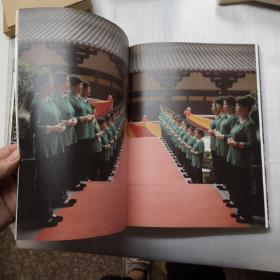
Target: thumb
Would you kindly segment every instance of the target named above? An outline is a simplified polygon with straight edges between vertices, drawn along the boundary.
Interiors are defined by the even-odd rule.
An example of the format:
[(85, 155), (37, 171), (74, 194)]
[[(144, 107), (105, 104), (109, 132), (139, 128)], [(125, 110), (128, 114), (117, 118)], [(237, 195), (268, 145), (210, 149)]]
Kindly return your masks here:
[(15, 171), (17, 167), (20, 157), (19, 152), (18, 150), (14, 150), (13, 152), (6, 157), (0, 159), (0, 179), (9, 175)]

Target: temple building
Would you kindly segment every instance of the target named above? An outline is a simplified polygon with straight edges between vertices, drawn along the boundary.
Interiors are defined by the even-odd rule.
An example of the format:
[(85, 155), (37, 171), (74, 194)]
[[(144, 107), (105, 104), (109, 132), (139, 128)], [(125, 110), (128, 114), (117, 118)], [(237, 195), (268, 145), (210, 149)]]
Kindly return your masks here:
[[(19, 61), (32, 65), (34, 67), (41, 67), (49, 69), (52, 73), (61, 72), (78, 75), (84, 80), (88, 81), (92, 88), (93, 97), (99, 99), (106, 99), (108, 95), (111, 95), (116, 105), (123, 101), (126, 95), (127, 85), (128, 49), (128, 41), (126, 35), (114, 24), (100, 17), (85, 13), (83, 11), (54, 9), (53, 8), (41, 10), (42, 15), (35, 10), (31, 9), (22, 14), (20, 18), (20, 27), (18, 40), (19, 48)], [(32, 28), (28, 27), (32, 24)]]
[(130, 119), (134, 121), (139, 121), (145, 114), (149, 120), (156, 120), (159, 113), (159, 106), (155, 105), (163, 104), (177, 112), (183, 112), (187, 106), (191, 106), (193, 114), (211, 114), (211, 102), (219, 95), (231, 95), (235, 97), (245, 95), (257, 90), (256, 62), (255, 53), (255, 45), (186, 43), (150, 43), (152, 44), (137, 45), (130, 48), (130, 84), (129, 99)]

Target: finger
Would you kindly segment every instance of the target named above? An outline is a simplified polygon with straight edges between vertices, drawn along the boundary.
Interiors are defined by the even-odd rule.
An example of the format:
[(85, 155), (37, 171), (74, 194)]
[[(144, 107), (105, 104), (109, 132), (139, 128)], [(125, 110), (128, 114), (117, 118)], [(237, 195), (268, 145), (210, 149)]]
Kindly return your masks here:
[(0, 192), (9, 210), (9, 211), (13, 217), (15, 216), (16, 208), (16, 196), (17, 192), (16, 191), (17, 187), (17, 183), (14, 177), (10, 176), (8, 177), (7, 177), (3, 180), (1, 180), (1, 187)]
[(11, 145), (6, 146), (0, 149), (0, 159), (6, 158), (7, 157), (18, 148), (17, 147), (15, 144), (11, 144)]
[(13, 173), (16, 169), (17, 168), (20, 157), (19, 152), (18, 150), (14, 150), (8, 157), (0, 159), (0, 179), (2, 179), (4, 177), (8, 176)]

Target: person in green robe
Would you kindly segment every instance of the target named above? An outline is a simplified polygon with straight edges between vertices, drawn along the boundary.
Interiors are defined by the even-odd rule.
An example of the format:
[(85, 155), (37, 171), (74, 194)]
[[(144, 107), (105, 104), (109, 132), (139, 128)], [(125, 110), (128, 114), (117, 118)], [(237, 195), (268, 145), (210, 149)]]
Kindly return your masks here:
[(171, 137), (170, 146), (172, 153), (173, 154), (177, 162), (177, 153), (176, 142), (178, 135), (178, 131), (181, 124), (181, 121), (179, 117), (174, 115), (171, 122), (170, 127), (170, 135)]
[(205, 147), (204, 142), (202, 138), (204, 137), (204, 132), (201, 128), (196, 128), (195, 131), (195, 136), (196, 140), (191, 150), (192, 157), (191, 161), (192, 169), (192, 182), (195, 183), (203, 183), (203, 178), (202, 167), (204, 155)]
[(111, 150), (112, 147), (111, 146), (110, 141), (108, 137), (108, 133), (106, 133), (107, 126), (104, 118), (100, 118), (102, 119), (98, 119), (98, 123), (100, 128), (102, 151), (101, 161), (101, 165), (100, 180), (103, 181), (107, 181), (109, 176), (110, 160)]
[(61, 122), (65, 125), (65, 130), (62, 134), (62, 138), (64, 146), (64, 153), (60, 155), (58, 160), (59, 162), (57, 178), (56, 180), (58, 184), (58, 190), (56, 202), (56, 207), (68, 207), (72, 206), (76, 203), (77, 199), (70, 199), (66, 191), (72, 187), (74, 179), (71, 175), (74, 170), (74, 147), (77, 142), (74, 126), (77, 124), (77, 120), (74, 116), (75, 112), (69, 100), (68, 93), (70, 88), (69, 81), (69, 76), (64, 73), (57, 73), (54, 77), (55, 91), (53, 98), (53, 100), (60, 113), (61, 118)]
[(165, 117), (165, 109), (163, 105), (160, 105), (160, 113), (158, 119), (159, 117), (160, 127), (161, 135), (162, 139), (166, 140), (165, 129), (164, 125)]
[[(188, 177), (192, 179), (192, 168), (191, 162), (192, 158), (191, 150), (196, 141), (195, 134), (195, 128), (192, 126), (190, 126), (188, 130), (189, 138), (188, 142), (185, 144), (186, 150), (186, 165), (187, 173)], [(188, 182), (192, 182), (192, 180), (191, 181)]]
[(115, 109), (114, 112), (114, 121), (116, 129), (116, 139), (117, 137), (116, 144), (116, 161), (117, 163), (120, 152), (122, 144), (123, 138), (123, 121), (124, 121), (120, 114), (120, 110), (119, 109)]
[(86, 186), (85, 181), (84, 183), (87, 167), (87, 159), (89, 151), (88, 142), (89, 136), (89, 132), (88, 123), (92, 121), (92, 116), (88, 112), (88, 108), (87, 104), (83, 100), (81, 95), (83, 90), (83, 84), (81, 79), (78, 76), (72, 75), (69, 77), (70, 87), (70, 91), (68, 95), (70, 100), (71, 104), (75, 111), (75, 115), (74, 116), (78, 121), (75, 126), (75, 130), (77, 141), (75, 148), (74, 156), (75, 160), (75, 175), (74, 186), (71, 190), (82, 190)]
[[(187, 167), (186, 149), (186, 145), (190, 137), (189, 132), (188, 132), (191, 125), (188, 122), (185, 127), (185, 132), (181, 140), (181, 150), (183, 157), (183, 167), (185, 172), (187, 173), (188, 168)], [(185, 175), (183, 176), (187, 178), (187, 175)]]
[(88, 138), (84, 141), (84, 149), (87, 151), (84, 156), (84, 169), (82, 173), (82, 179), (86, 181), (90, 179), (90, 171), (92, 163), (91, 158), (93, 161), (93, 159), (90, 154), (91, 146), (93, 141), (95, 137), (95, 132), (93, 120), (95, 119), (92, 108), (88, 100), (88, 98), (90, 98), (92, 94), (91, 89), (91, 87), (89, 83), (85, 81), (83, 81), (83, 88), (81, 96), (82, 101), (86, 110), (86, 114), (88, 115), (89, 119), (87, 123), (88, 134)]
[(171, 149), (172, 145), (172, 136), (171, 131), (174, 121), (174, 117), (171, 111), (168, 110), (167, 112), (165, 124), (166, 135), (167, 139), (166, 141), (169, 148)]
[(113, 163), (115, 162), (117, 154), (116, 155), (117, 151), (116, 147), (117, 143), (117, 131), (116, 127), (115, 122), (114, 112), (113, 111), (109, 113), (109, 115), (110, 119), (109, 119), (107, 124), (111, 131), (111, 133), (113, 136), (114, 143), (113, 144)]
[(95, 137), (94, 135), (94, 137), (91, 144), (90, 155), (90, 179), (94, 181), (98, 181), (100, 178), (101, 171), (102, 155), (102, 150), (101, 133), (99, 125), (97, 120), (95, 116), (96, 116), (97, 111), (95, 106), (92, 107), (93, 113), (93, 122), (92, 120)]
[(36, 182), (38, 202), (38, 220), (41, 227), (52, 227), (57, 225), (63, 218), (60, 216), (55, 216), (53, 211), (54, 193), (57, 188), (56, 178), (57, 172), (58, 158), (64, 151), (64, 146), (62, 136), (65, 130), (65, 126), (61, 121), (61, 115), (59, 111), (50, 96), (54, 89), (53, 77), (48, 73), (41, 72), (37, 74), (35, 85), (38, 90), (32, 102), (30, 109), (30, 124), (34, 139), (34, 153), (36, 164)]
[(253, 154), (254, 156), (254, 151), (257, 141), (255, 124), (250, 117), (251, 110), (254, 104), (254, 99), (248, 95), (247, 96), (241, 97), (236, 100), (236, 113), (238, 117), (237, 121), (230, 131), (227, 141), (229, 147), (227, 157), (227, 161), (229, 165), (229, 175), (231, 182), (231, 186), (232, 198), (238, 210), (236, 214), (231, 215), (240, 223), (247, 223), (252, 220), (253, 210), (253, 206), (252, 199), (253, 201), (252, 178), (251, 173)]
[(185, 157), (184, 153), (182, 151), (182, 139), (186, 133), (186, 121), (184, 120), (183, 119), (180, 127), (179, 127), (177, 140), (176, 142), (176, 146), (178, 158), (178, 161), (180, 165), (180, 167), (184, 168)]
[(108, 176), (113, 174), (111, 174), (113, 167), (113, 161), (114, 147), (115, 141), (114, 132), (111, 127), (111, 121), (110, 114), (105, 115), (106, 127), (105, 131), (109, 140), (109, 142), (111, 146), (109, 150), (109, 159), (108, 172)]
[(229, 170), (227, 161), (228, 147), (227, 140), (229, 136), (230, 131), (237, 121), (238, 117), (235, 113), (235, 107), (236, 103), (234, 98), (232, 96), (228, 96), (224, 98), (224, 103), (223, 108), (225, 115), (224, 119), (220, 122), (219, 130), (216, 130), (215, 137), (216, 135), (216, 149), (217, 155), (219, 159), (219, 168), (223, 175), (223, 182), (229, 193), (229, 199), (225, 199), (226, 206), (231, 208), (236, 207), (230, 198), (231, 194), (231, 185), (229, 180), (228, 171)]
[(118, 113), (119, 117), (117, 132), (118, 138), (118, 143), (117, 145), (118, 149), (118, 153), (120, 152), (122, 145), (122, 144), (124, 140), (125, 131), (126, 117), (125, 105), (123, 103), (123, 106), (122, 104)]
[[(217, 181), (216, 182), (216, 187), (221, 190), (226, 190), (225, 183), (225, 177), (223, 171), (223, 162), (219, 155), (217, 153), (217, 137), (215, 142), (216, 146), (216, 149), (215, 147), (216, 153), (216, 176), (215, 176)], [(224, 98), (222, 95), (215, 100), (216, 106), (216, 110), (218, 114), (217, 118), (215, 120), (215, 127), (212, 131), (214, 136), (216, 137), (216, 132), (217, 134), (220, 130), (221, 122), (225, 119), (223, 118), (227, 118), (224, 112), (223, 106), (224, 102)]]
[(214, 115), (214, 119), (211, 121), (210, 128), (207, 133), (210, 135), (210, 147), (212, 158), (212, 173), (214, 177), (214, 182), (216, 182), (218, 181), (217, 176), (217, 161), (216, 142), (216, 137), (214, 133), (214, 131), (216, 128), (218, 117), (220, 113), (217, 109), (216, 106), (216, 101), (212, 102), (211, 110), (213, 115)]

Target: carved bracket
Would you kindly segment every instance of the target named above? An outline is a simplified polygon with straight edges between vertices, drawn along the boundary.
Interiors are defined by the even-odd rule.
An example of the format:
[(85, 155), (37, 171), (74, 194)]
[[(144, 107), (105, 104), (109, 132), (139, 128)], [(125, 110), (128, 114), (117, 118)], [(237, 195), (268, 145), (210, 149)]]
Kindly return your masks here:
[(58, 55), (62, 56), (64, 60), (68, 62), (68, 64), (72, 66), (76, 66), (83, 63), (85, 59), (88, 59), (90, 55), (97, 55), (99, 49), (91, 47), (86, 47), (74, 45), (65, 44), (57, 43), (48, 43), (47, 46), (50, 50), (51, 49), (55, 50)]
[(208, 71), (202, 73), (204, 77), (209, 78), (210, 78), (211, 82), (215, 83), (216, 86), (221, 89), (222, 93), (228, 92), (226, 91), (233, 86), (233, 84), (237, 82), (240, 78), (244, 78), (246, 74), (243, 72), (228, 72)]
[(181, 70), (183, 71), (151, 71), (150, 74), (153, 78), (155, 80), (164, 88), (166, 89), (170, 89), (176, 86), (178, 82), (182, 81), (183, 77), (187, 77), (190, 76), (191, 72), (186, 70)]

